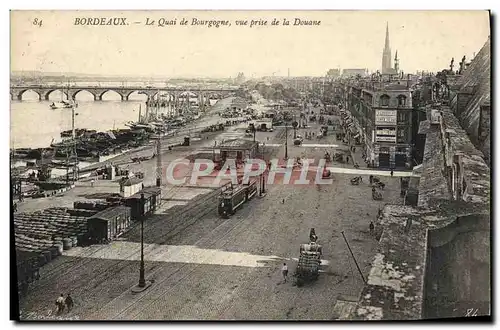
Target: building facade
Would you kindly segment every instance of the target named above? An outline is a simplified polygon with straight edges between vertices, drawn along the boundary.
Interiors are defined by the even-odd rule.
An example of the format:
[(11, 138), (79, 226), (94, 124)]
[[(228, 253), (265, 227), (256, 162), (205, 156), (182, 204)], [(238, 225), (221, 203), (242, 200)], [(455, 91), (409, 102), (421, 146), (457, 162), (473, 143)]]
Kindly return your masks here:
[(363, 144), (367, 161), (372, 167), (397, 169), (412, 168), (412, 122), (413, 118), (412, 91), (408, 79), (387, 82), (375, 81), (351, 81), (343, 84), (342, 91), (345, 107), (357, 120), (361, 129), (358, 136), (354, 136)]

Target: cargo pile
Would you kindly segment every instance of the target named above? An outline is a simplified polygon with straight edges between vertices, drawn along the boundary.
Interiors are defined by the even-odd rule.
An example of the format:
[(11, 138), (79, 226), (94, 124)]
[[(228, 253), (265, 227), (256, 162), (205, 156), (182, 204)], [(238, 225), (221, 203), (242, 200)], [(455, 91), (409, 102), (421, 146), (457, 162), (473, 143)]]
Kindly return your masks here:
[(79, 245), (86, 239), (87, 231), (87, 218), (96, 213), (96, 211), (76, 210), (69, 210), (65, 208), (50, 208), (45, 210), (32, 213), (21, 213), (15, 214), (14, 219), (15, 239), (16, 253), (21, 259), (32, 258), (37, 255), (39, 256), (38, 265), (41, 266), (62, 254), (63, 250), (68, 250), (75, 246)]

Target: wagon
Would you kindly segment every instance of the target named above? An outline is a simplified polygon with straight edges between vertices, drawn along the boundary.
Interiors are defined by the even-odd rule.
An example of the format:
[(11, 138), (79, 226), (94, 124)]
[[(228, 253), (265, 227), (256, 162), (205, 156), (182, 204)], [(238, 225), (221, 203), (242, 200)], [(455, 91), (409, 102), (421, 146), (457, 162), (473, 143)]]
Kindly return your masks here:
[(317, 251), (302, 251), (294, 274), (296, 278), (296, 285), (300, 287), (305, 283), (317, 280), (319, 273), (320, 266), (321, 260), (321, 253)]

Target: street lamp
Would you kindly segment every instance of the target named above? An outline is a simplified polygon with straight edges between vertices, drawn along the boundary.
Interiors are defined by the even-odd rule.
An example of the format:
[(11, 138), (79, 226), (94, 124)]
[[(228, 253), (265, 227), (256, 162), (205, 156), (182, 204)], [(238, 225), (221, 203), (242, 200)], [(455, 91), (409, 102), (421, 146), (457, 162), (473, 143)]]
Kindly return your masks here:
[(140, 264), (139, 281), (138, 285), (131, 289), (133, 293), (138, 293), (143, 291), (148, 288), (151, 284), (151, 282), (145, 280), (144, 256), (144, 220), (145, 216), (144, 214), (145, 202), (145, 198), (143, 193), (141, 193), (141, 196), (140, 201), (142, 214), (141, 215), (141, 257)]
[[(144, 261), (144, 235), (143, 237), (144, 231), (144, 214), (142, 214), (141, 217), (141, 252), (140, 271), (140, 275), (138, 287), (143, 288), (146, 286), (145, 276)], [(141, 193), (141, 208), (144, 213), (145, 200), (144, 195), (145, 194)]]
[(287, 143), (288, 138), (287, 127), (288, 127), (286, 123), (285, 126), (285, 157), (284, 157), (286, 161), (288, 158)]

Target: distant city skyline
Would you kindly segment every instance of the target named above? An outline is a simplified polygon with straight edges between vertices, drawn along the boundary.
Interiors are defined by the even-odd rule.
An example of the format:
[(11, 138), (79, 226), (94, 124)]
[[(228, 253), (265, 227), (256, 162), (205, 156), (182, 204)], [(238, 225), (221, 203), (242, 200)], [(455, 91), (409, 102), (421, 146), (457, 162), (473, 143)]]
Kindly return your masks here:
[[(151, 12), (129, 11), (122, 12), (106, 11), (57, 11), (27, 12), (11, 11), (11, 71), (70, 72), (76, 74), (97, 74), (107, 76), (155, 76), (197, 78), (234, 78), (241, 71), (247, 78), (269, 76), (289, 76), (324, 76), (329, 69), (343, 69), (366, 68), (372, 72), (380, 70), (387, 23), (389, 27), (392, 53), (398, 52), (400, 70), (406, 72), (443, 70), (454, 56), (456, 66), (464, 54), (469, 61), (486, 41), (490, 33), (489, 13), (485, 11), (255, 11), (188, 11), (184, 12), (174, 11)], [(143, 25), (147, 18), (157, 20), (162, 17), (179, 21), (183, 18), (214, 19), (234, 21), (232, 27), (170, 26), (161, 28)], [(322, 21), (320, 26), (241, 27), (234, 24), (235, 19), (262, 19), (270, 21), (275, 17), (279, 20), (296, 18)], [(143, 22), (137, 25), (121, 26), (74, 26), (77, 17), (126, 17), (129, 22)], [(43, 18), (43, 26), (34, 28), (30, 21), (34, 17)]]

